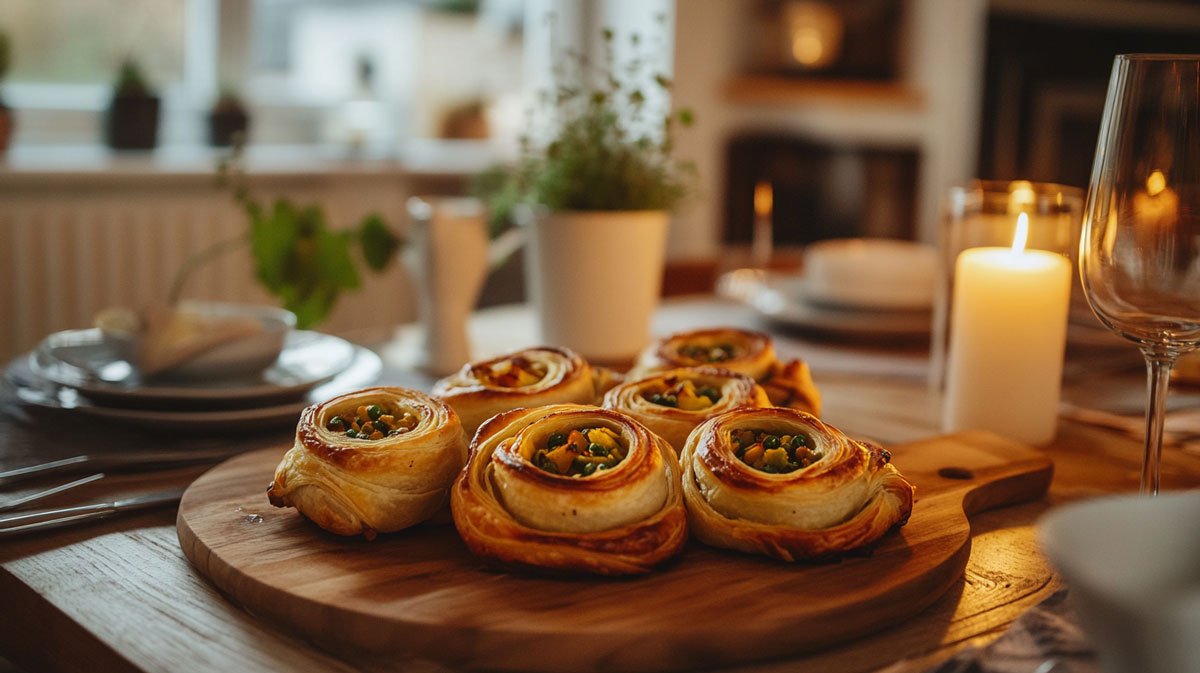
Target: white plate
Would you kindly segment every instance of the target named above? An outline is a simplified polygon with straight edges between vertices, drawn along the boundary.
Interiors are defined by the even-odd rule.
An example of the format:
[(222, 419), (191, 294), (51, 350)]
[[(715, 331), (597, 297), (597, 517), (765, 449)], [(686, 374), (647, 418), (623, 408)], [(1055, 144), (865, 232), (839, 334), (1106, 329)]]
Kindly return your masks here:
[(111, 406), (164, 408), (262, 406), (268, 402), (294, 401), (316, 386), (333, 378), (349, 365), (356, 355), (354, 345), (338, 337), (310, 331), (291, 331), (277, 361), (262, 372), (240, 379), (169, 381), (141, 381), (131, 365), (118, 356), (114, 345), (96, 329), (60, 331), (47, 337), (30, 357), (30, 368), (33, 375), (62, 386), (70, 387), (91, 399)]
[(36, 378), (31, 380), (27, 360), (17, 360), (8, 368), (7, 377), (13, 385), (17, 398), (27, 405), (47, 410), (70, 410), (87, 416), (144, 428), (189, 432), (221, 433), (219, 432), (280, 428), (296, 422), (301, 411), (309, 404), (370, 385), (376, 381), (382, 369), (382, 362), (378, 355), (366, 348), (353, 346), (352, 362), (331, 380), (310, 390), (302, 400), (282, 404), (239, 409), (208, 411), (185, 411), (108, 407), (95, 404), (72, 388), (58, 386), (50, 382), (40, 386)]
[(904, 311), (836, 308), (807, 301), (804, 278), (796, 276), (773, 276), (746, 294), (745, 300), (754, 310), (769, 321), (785, 326), (806, 331), (855, 336), (884, 336), (908, 338), (928, 337), (931, 331), (932, 313), (926, 310)]

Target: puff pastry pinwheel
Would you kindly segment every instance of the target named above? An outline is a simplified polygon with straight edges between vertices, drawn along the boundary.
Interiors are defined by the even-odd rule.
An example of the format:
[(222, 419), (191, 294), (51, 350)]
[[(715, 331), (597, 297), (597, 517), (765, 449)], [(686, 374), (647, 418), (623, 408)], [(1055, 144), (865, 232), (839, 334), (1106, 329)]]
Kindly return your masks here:
[(603, 407), (624, 412), (645, 425), (650, 430), (670, 443), (677, 451), (682, 449), (689, 434), (701, 423), (711, 417), (741, 407), (766, 407), (771, 406), (765, 391), (748, 376), (713, 367), (695, 367), (670, 370), (616, 386), (605, 395)]
[(342, 535), (363, 535), (371, 540), (378, 533), (394, 532), (426, 520), (445, 506), (450, 486), (466, 461), (467, 439), (456, 413), (445, 403), (420, 392), (402, 388), (376, 387), (345, 394), (303, 410), (298, 424), (294, 446), (283, 456), (268, 491), (270, 502), (278, 507), (293, 507), (325, 530)]
[(450, 497), (454, 522), (463, 540), (474, 553), (503, 563), (538, 567), (560, 571), (618, 575), (643, 573), (677, 553), (686, 541), (687, 528), (678, 463), (666, 442), (629, 417), (616, 411), (581, 405), (554, 405), (542, 408), (509, 410), (492, 418), (481, 427), (472, 442), (469, 462), (454, 484)]
[(895, 526), (905, 524), (912, 510), (914, 489), (890, 462), (890, 453), (878, 446), (854, 440), (809, 414), (792, 409), (772, 408), (734, 410), (708, 420), (691, 434), (681, 454), (683, 486), (691, 530), (699, 540), (709, 545), (770, 556), (787, 561), (830, 557), (871, 544)]
[(756, 380), (766, 391), (773, 405), (794, 408), (816, 414), (820, 413), (820, 395), (813, 381), (807, 364), (800, 359), (785, 363), (777, 360), (771, 336), (760, 332), (733, 328), (709, 328), (676, 333), (651, 344), (640, 356), (629, 378), (640, 378), (652, 373), (680, 367), (714, 366), (745, 374)]
[(434, 385), (433, 394), (447, 401), (458, 412), (468, 436), (472, 436), (483, 422), (500, 412), (523, 407), (535, 407), (558, 403), (597, 403), (603, 392), (616, 383), (615, 374), (602, 368), (593, 368), (578, 354), (568, 349), (552, 347), (538, 347), (527, 349), (489, 360), (467, 364), (458, 372), (440, 380)]

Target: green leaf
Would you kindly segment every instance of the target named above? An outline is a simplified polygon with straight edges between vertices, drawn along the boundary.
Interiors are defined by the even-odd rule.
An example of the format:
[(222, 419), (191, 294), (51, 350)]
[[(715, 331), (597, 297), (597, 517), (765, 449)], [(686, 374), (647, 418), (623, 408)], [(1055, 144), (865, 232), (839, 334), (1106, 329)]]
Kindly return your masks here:
[(400, 239), (393, 234), (378, 214), (371, 214), (364, 218), (360, 225), (359, 238), (364, 259), (371, 269), (378, 272), (386, 268), (401, 244)]

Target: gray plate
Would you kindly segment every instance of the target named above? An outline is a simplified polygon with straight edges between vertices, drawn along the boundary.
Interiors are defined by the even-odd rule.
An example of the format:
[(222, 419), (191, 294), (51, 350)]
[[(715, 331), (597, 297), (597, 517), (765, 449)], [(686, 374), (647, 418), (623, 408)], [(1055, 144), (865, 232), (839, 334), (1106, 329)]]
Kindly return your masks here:
[(112, 407), (175, 409), (261, 407), (270, 402), (294, 402), (315, 387), (332, 379), (348, 366), (356, 357), (355, 346), (340, 338), (312, 331), (294, 331), (288, 335), (281, 353), (275, 363), (261, 372), (242, 378), (199, 381), (141, 380), (132, 366), (118, 355), (114, 346), (106, 341), (97, 328), (59, 332), (48, 336), (29, 357), (29, 368), (32, 375), (58, 385), (71, 388), (95, 402)]

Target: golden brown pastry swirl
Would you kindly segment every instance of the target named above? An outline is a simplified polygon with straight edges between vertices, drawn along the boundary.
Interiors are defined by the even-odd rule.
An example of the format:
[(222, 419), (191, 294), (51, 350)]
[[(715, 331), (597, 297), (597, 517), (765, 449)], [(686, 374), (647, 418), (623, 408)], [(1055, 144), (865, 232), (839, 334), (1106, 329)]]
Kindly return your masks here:
[[(854, 440), (807, 413), (781, 408), (735, 410), (708, 420), (691, 434), (681, 455), (683, 485), (691, 530), (698, 539), (710, 545), (770, 556), (787, 561), (832, 556), (871, 544), (894, 526), (906, 522), (912, 510), (914, 490), (890, 462), (890, 453), (878, 446)], [(734, 435), (749, 436), (758, 431), (785, 437), (805, 436), (807, 466), (787, 473), (767, 473), (748, 464)]]
[[(277, 507), (294, 507), (325, 530), (342, 535), (364, 535), (369, 539), (381, 532), (394, 532), (426, 520), (446, 505), (449, 487), (465, 462), (467, 441), (456, 413), (447, 404), (418, 391), (392, 387), (376, 387), (345, 394), (305, 409), (298, 423), (295, 441), (278, 466), (267, 496)], [(352, 418), (358, 409), (376, 405), (406, 419), (411, 428), (395, 420), (394, 434), (377, 433), (379, 438), (350, 438), (334, 418)]]
[(643, 424), (654, 433), (666, 440), (677, 452), (683, 448), (688, 436), (700, 423), (714, 416), (737, 408), (770, 406), (766, 392), (748, 376), (716, 367), (691, 367), (670, 370), (618, 385), (605, 395), (603, 407), (624, 412)]
[[(680, 487), (678, 464), (666, 443), (637, 422), (618, 412), (582, 405), (556, 405), (532, 409), (519, 409), (501, 413), (484, 424), (473, 439), (469, 461), (451, 491), (452, 514), (460, 535), (474, 553), (502, 562), (572, 572), (623, 575), (647, 572), (679, 551), (686, 539), (686, 519)], [(551, 473), (533, 463), (536, 454), (554, 438), (581, 428), (606, 428), (616, 439), (624, 458), (611, 467), (582, 477)]]
[(460, 371), (440, 380), (434, 385), (433, 394), (449, 403), (459, 415), (468, 436), (472, 436), (483, 422), (498, 413), (516, 408), (535, 407), (558, 403), (595, 403), (616, 381), (615, 374), (602, 368), (592, 368), (580, 355), (566, 348), (538, 347), (519, 351), (488, 360), (466, 364)]
[(649, 346), (640, 356), (629, 378), (635, 379), (657, 372), (680, 367), (715, 366), (750, 376), (763, 387), (773, 405), (793, 408), (819, 415), (821, 400), (806, 362), (797, 359), (785, 363), (777, 359), (771, 337), (762, 332), (733, 328), (710, 328), (680, 332), (666, 337)]

